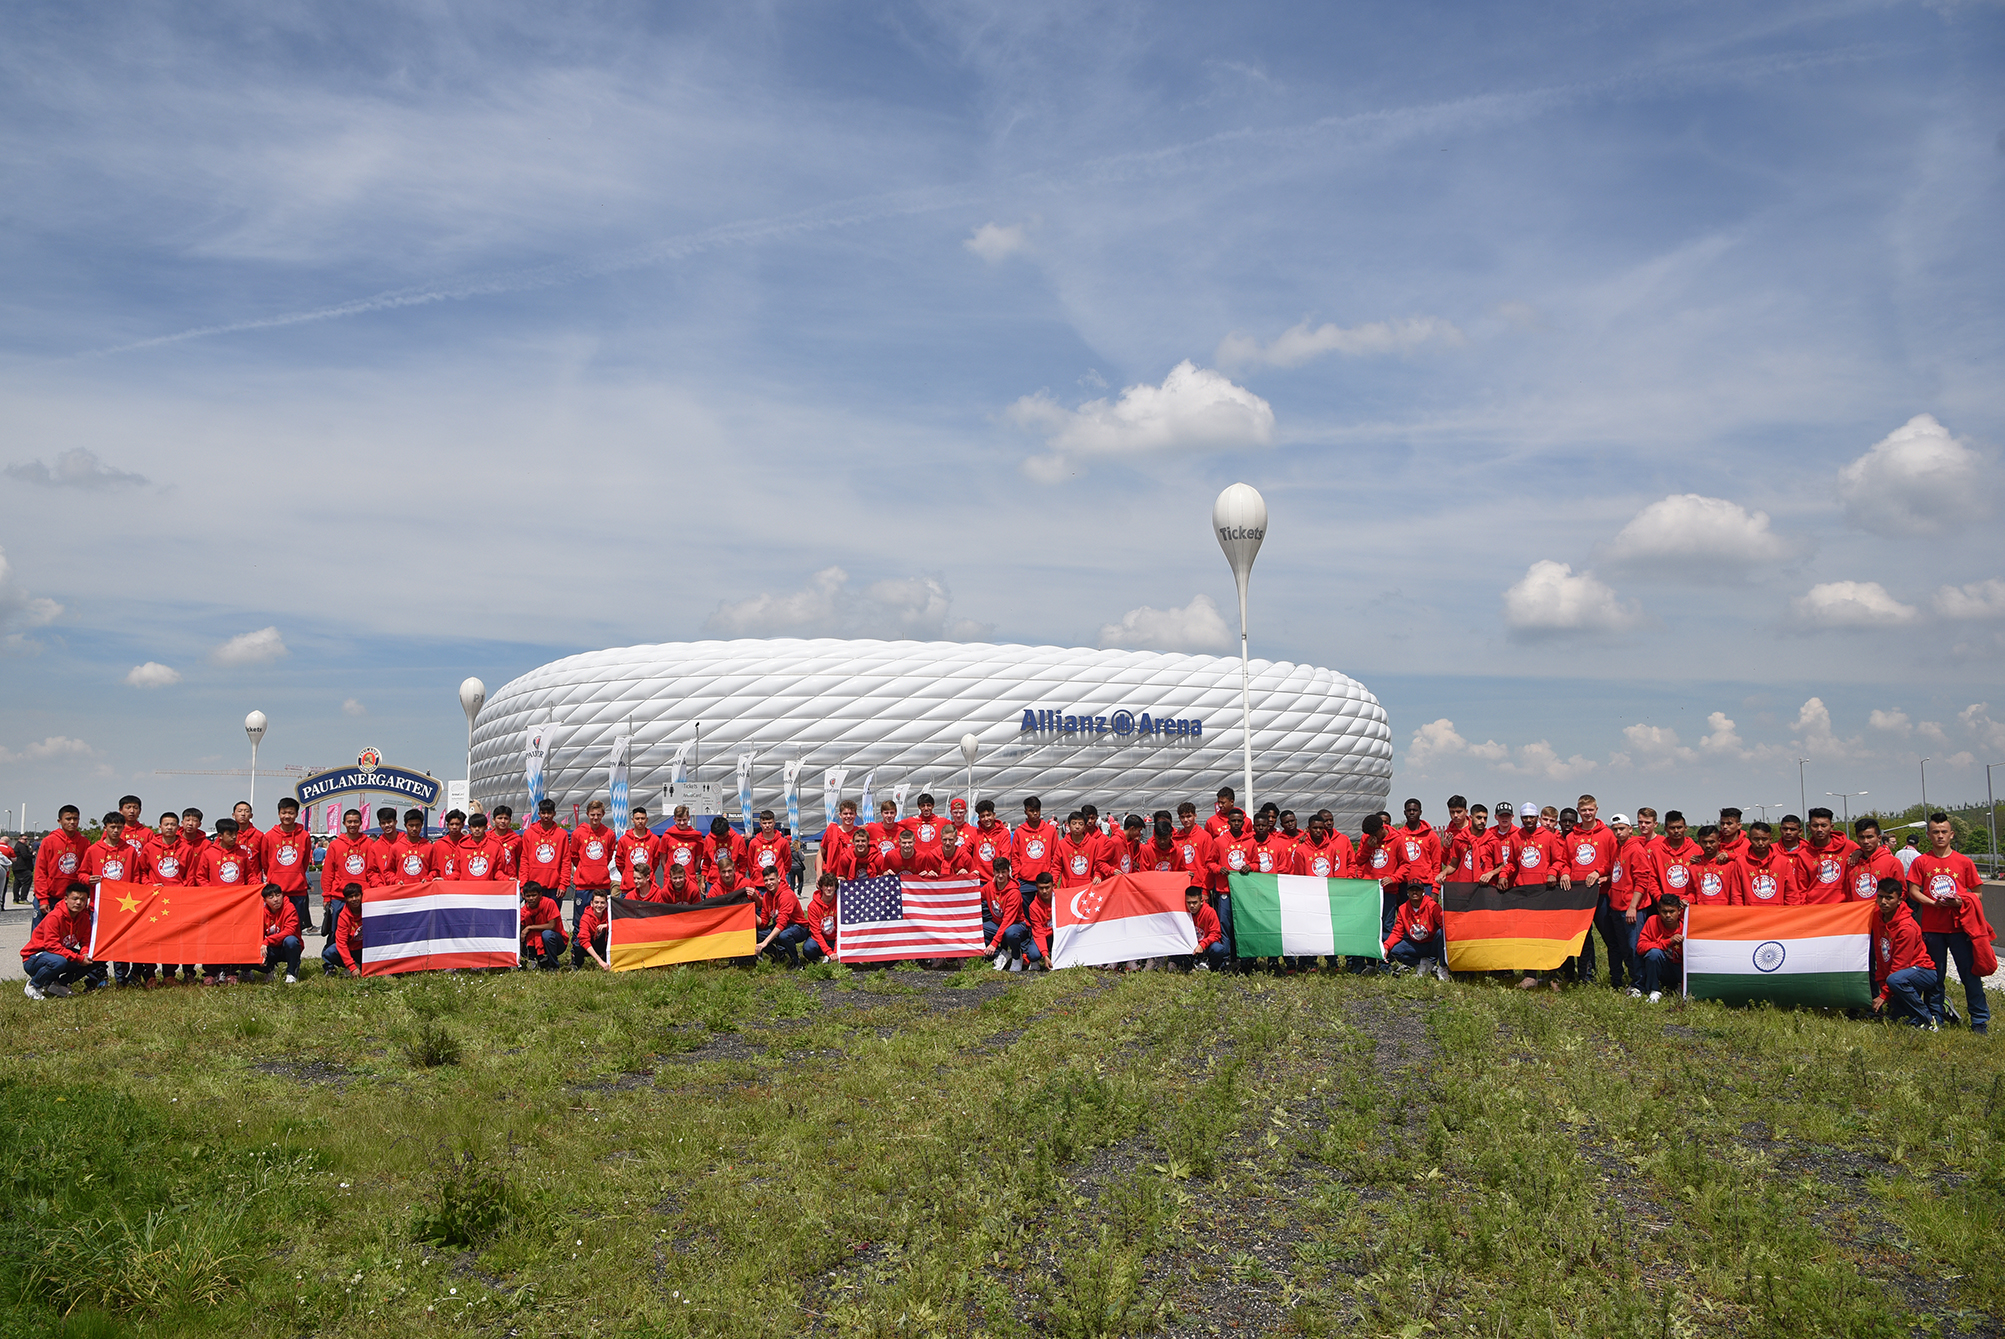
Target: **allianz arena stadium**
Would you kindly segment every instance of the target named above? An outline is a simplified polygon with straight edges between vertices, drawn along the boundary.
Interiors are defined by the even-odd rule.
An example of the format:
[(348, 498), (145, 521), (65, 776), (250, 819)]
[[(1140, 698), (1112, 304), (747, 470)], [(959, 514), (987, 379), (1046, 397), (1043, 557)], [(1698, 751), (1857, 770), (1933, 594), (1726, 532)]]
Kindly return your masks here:
[[(543, 787), (563, 813), (609, 791), (608, 763), (615, 736), (631, 732), (630, 794), (653, 811), (681, 746), (695, 742), (699, 776), (735, 791), (738, 755), (753, 753), (752, 807), (782, 809), (783, 766), (798, 759), (801, 827), (811, 834), (823, 826), (826, 773), (846, 768), (842, 796), (859, 799), (867, 781), (877, 802), (907, 784), (907, 812), (921, 791), (932, 791), (942, 811), (968, 787), (959, 741), (970, 732), (981, 741), (974, 772), (976, 796), (993, 798), (1006, 821), (1019, 821), (1021, 798), (1036, 793), (1051, 817), (1091, 800), (1102, 808), (1144, 811), (1193, 799), (1206, 815), (1216, 787), (1241, 781), (1240, 662), (1233, 658), (1137, 651), (917, 641), (746, 639), (633, 646), (565, 657), (516, 678), (493, 693), (478, 714), (473, 731), (471, 793), (481, 807), (526, 805), (525, 744), (531, 727), (548, 726)], [(1255, 799), (1306, 813), (1328, 806), (1347, 832), (1385, 805), (1392, 771), (1391, 735), (1383, 707), (1361, 684), (1328, 668), (1254, 660), (1251, 684)]]

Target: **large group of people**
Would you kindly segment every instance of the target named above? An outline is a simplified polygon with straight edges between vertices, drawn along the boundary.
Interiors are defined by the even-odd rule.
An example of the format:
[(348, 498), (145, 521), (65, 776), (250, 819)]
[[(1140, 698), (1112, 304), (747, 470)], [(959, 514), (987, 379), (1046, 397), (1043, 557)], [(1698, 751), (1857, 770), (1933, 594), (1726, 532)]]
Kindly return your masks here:
[[(70, 985), (151, 987), (176, 982), (298, 981), (311, 914), (310, 872), (319, 865), (323, 972), (359, 973), (369, 891), (428, 880), (517, 882), (524, 967), (608, 969), (610, 898), (685, 903), (742, 895), (756, 907), (756, 954), (796, 963), (841, 957), (837, 896), (841, 881), (874, 876), (965, 877), (981, 882), (984, 953), (1000, 971), (1049, 968), (1055, 897), (1121, 873), (1168, 872), (1185, 877), (1196, 951), (1168, 963), (1181, 969), (1249, 970), (1257, 964), (1234, 953), (1231, 876), (1258, 873), (1369, 880), (1380, 884), (1385, 964), (1448, 978), (1443, 888), (1461, 883), (1503, 898), (1556, 888), (1592, 892), (1594, 922), (1576, 957), (1552, 977), (1523, 973), (1520, 987), (1600, 982), (1652, 1002), (1679, 983), (1685, 909), (1692, 906), (1799, 907), (1872, 900), (1874, 1008), (1926, 1028), (1959, 1018), (1945, 988), (1951, 962), (1963, 982), (1968, 1026), (1983, 1033), (1990, 1018), (1978, 965), (1991, 945), (1973, 861), (1956, 851), (1946, 814), (1929, 816), (1926, 846), (1892, 847), (1874, 818), (1860, 818), (1847, 835), (1827, 808), (1751, 824), (1733, 807), (1694, 829), (1680, 810), (1602, 814), (1591, 794), (1566, 807), (1447, 800), (1447, 822), (1431, 824), (1419, 799), (1365, 818), (1356, 836), (1341, 831), (1329, 808), (1306, 817), (1268, 803), (1248, 814), (1224, 786), (1202, 820), (1196, 803), (1118, 817), (1085, 803), (1055, 823), (1031, 796), (1014, 825), (999, 818), (994, 801), (953, 799), (944, 813), (923, 793), (910, 815), (886, 799), (872, 820), (848, 799), (821, 835), (812, 895), (792, 836), (768, 809), (747, 832), (718, 817), (699, 830), (685, 806), (658, 832), (637, 806), (622, 831), (607, 825), (605, 801), (592, 800), (582, 824), (566, 829), (547, 798), (520, 828), (511, 809), (447, 813), (435, 837), (422, 810), (377, 809), (372, 833), (361, 809), (346, 810), (341, 831), (317, 847), (291, 798), (278, 802), (276, 823), (260, 831), (246, 802), (205, 832), (200, 810), (164, 811), (147, 827), (139, 797), (126, 796), (87, 837), (77, 807), (66, 806), (32, 862), (36, 928), (23, 953), (29, 998), (70, 994)], [(264, 961), (253, 964), (93, 964), (88, 957), (92, 886), (103, 881), (243, 888), (265, 905)], [(1264, 965), (1287, 972), (1315, 964), (1291, 960)]]

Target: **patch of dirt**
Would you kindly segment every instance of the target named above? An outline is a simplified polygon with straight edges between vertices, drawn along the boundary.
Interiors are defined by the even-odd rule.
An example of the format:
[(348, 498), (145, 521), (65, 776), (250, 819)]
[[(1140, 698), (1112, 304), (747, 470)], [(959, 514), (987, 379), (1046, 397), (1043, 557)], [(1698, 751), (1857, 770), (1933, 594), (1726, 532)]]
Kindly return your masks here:
[(294, 1058), (269, 1060), (255, 1063), (251, 1067), (259, 1072), (297, 1082), (331, 1085), (338, 1089), (345, 1088), (355, 1077), (354, 1072), (332, 1062)]

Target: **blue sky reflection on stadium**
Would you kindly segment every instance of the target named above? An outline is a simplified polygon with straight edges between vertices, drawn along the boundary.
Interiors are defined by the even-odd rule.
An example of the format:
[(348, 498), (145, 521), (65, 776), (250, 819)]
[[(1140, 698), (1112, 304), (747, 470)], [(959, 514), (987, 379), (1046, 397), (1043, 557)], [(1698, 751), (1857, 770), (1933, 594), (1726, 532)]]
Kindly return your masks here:
[(1274, 525), (1254, 578), (1255, 651), (1342, 669), (1378, 692), (1393, 718), (1397, 795), (1604, 796), (1604, 806), (1780, 802), (1808, 786), (1912, 801), (1925, 755), (1932, 797), (1981, 798), (1984, 763), (2005, 760), (2005, 545), (2000, 544), (2005, 181), (2005, 11), (1976, 3), (1898, 6), (1237, 6), (824, 6), (12, 7), (0, 25), (0, 147), (6, 174), (0, 638), (6, 803), (226, 802), (234, 783), (153, 778), (154, 768), (240, 765), (242, 713), (270, 714), (265, 762), (328, 765), (371, 743), (393, 762), (456, 774), (464, 742), (453, 690), (468, 672), (491, 684), (577, 649), (708, 636), (882, 635), (1232, 651), (1232, 582), (1206, 528), (1212, 496), (1237, 478), (1263, 489)]

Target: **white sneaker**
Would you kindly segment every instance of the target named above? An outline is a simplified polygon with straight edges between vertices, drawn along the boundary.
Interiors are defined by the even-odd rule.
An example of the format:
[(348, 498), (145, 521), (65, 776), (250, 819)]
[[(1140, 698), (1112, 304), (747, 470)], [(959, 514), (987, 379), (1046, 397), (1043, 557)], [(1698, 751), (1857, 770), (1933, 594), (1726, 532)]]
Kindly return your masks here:
[(1025, 966), (1022, 960), (1013, 957), (1009, 960), (1008, 967), (1009, 972), (1021, 972), (1025, 970)]
[(30, 981), (24, 984), (24, 995), (31, 1000), (46, 1000), (45, 994)]
[(1446, 967), (1444, 961), (1436, 960), (1435, 965), (1435, 972), (1438, 979), (1444, 982), (1448, 982), (1452, 981), (1452, 976), (1450, 972)]
[(1654, 1004), (1660, 1002), (1662, 998), (1662, 991), (1651, 991), (1647, 997), (1647, 1001)]
[(295, 975), (289, 974), (284, 977), (284, 983), (288, 985), (293, 985), (298, 984), (298, 979)]
[(1641, 988), (1631, 987), (1626, 991), (1629, 998), (1642, 998), (1642, 993)]
[(1005, 950), (998, 952), (993, 961), (993, 970), (1004, 971), (1008, 969), (1009, 953)]

